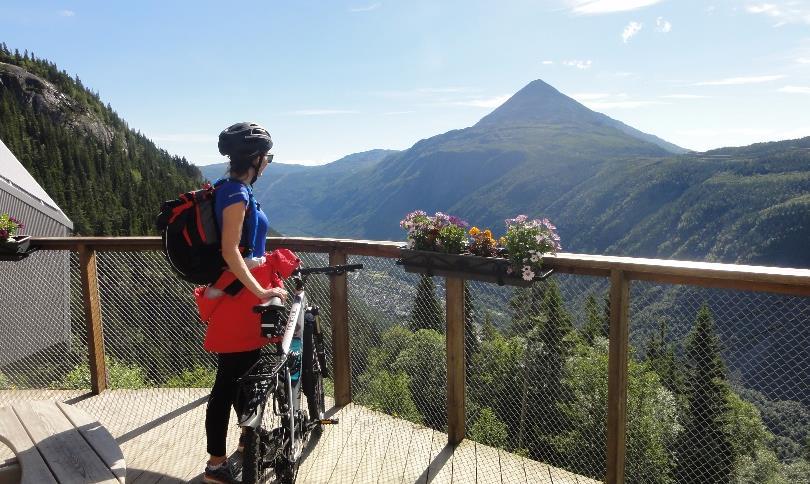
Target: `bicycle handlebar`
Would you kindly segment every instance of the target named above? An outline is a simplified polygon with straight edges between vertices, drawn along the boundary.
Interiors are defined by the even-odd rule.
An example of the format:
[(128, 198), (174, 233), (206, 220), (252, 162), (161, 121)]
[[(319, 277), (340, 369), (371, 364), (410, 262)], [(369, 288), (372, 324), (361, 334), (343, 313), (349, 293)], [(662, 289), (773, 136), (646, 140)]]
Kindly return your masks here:
[(346, 272), (352, 272), (356, 270), (363, 269), (363, 264), (350, 264), (346, 265), (340, 265), (321, 267), (306, 268), (296, 269), (292, 275), (326, 274), (329, 275), (340, 275)]

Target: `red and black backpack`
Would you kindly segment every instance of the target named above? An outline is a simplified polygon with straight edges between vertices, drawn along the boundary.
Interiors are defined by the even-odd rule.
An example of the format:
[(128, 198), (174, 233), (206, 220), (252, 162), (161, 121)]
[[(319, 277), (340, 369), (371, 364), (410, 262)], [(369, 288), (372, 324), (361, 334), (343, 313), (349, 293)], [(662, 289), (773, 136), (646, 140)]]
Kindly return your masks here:
[[(163, 202), (156, 220), (157, 229), (161, 232), (164, 254), (171, 267), (182, 279), (195, 284), (213, 284), (227, 267), (221, 253), (221, 229), (218, 225), (215, 213), (215, 190), (225, 179), (213, 185), (206, 183), (202, 189), (185, 193), (177, 199)], [(251, 252), (253, 248), (240, 248), (243, 254)]]

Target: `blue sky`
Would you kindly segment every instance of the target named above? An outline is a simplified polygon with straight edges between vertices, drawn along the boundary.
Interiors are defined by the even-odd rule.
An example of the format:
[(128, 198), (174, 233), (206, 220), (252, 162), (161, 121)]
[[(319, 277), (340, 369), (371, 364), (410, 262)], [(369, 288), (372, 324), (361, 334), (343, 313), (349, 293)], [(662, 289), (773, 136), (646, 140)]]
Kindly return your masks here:
[(373, 0), (333, 1), (256, 1), (247, 3), (198, 1), (1, 1), (0, 6), (0, 39), (11, 48), (26, 49), (54, 62), (101, 95), (127, 121), (170, 152), (183, 155), (199, 165), (223, 161), (216, 151), (216, 136), (227, 124), (250, 119), (265, 125), (274, 136), (276, 161), (317, 165), (372, 148), (406, 149), (420, 139), (471, 125), (530, 81), (540, 78), (593, 109), (682, 146), (699, 150), (810, 135), (810, 0), (691, 0), (399, 1)]

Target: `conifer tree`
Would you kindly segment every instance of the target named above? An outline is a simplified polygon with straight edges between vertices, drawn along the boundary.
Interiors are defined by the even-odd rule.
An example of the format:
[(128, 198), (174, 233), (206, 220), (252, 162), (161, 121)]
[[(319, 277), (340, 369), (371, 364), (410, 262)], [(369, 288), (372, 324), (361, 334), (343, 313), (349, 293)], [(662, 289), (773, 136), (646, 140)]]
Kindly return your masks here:
[(484, 321), (482, 325), (481, 336), (482, 341), (493, 341), (499, 334), (499, 330), (495, 327), (491, 311), (487, 309), (484, 313)]
[(647, 343), (646, 350), (646, 358), (650, 365), (651, 369), (657, 373), (661, 379), (662, 385), (676, 395), (683, 393), (683, 377), (682, 372), (675, 357), (675, 350), (674, 345), (666, 343), (666, 334), (667, 328), (665, 320), (661, 320), (659, 326), (659, 332), (650, 337)]
[(445, 331), (445, 319), (443, 309), (436, 296), (435, 291), (435, 286), (432, 277), (422, 274), (418, 283), (416, 293), (409, 323), (410, 329), (415, 332), (421, 329), (431, 329), (437, 331), (443, 335)]
[(546, 288), (546, 284), (533, 284), (529, 287), (523, 288), (517, 288), (514, 292), (508, 303), (512, 314), (511, 322), (507, 332), (510, 337), (515, 335), (525, 337), (534, 326), (533, 319), (542, 313), (543, 302)]
[(600, 336), (606, 338), (609, 336), (605, 329), (610, 327), (605, 324), (605, 315), (604, 311), (600, 309), (594, 294), (589, 294), (586, 299), (585, 305), (586, 321), (581, 331), (581, 335), (583, 339), (587, 344), (592, 345), (596, 338)]
[(719, 339), (715, 333), (713, 318), (708, 306), (704, 304), (698, 311), (694, 327), (687, 340), (686, 354), (688, 371), (687, 392), (688, 405), (678, 447), (676, 475), (678, 482), (730, 482), (735, 459), (730, 438), (725, 429), (729, 411), (728, 396), (729, 390), (726, 378), (726, 368), (721, 356)]
[(539, 314), (534, 316), (532, 320), (533, 326), (527, 336), (526, 357), (526, 400), (534, 406), (543, 407), (543, 412), (532, 415), (528, 422), (522, 422), (528, 429), (525, 446), (533, 458), (547, 462), (563, 462), (563, 456), (558, 453), (555, 443), (555, 437), (567, 431), (570, 426), (566, 414), (561, 411), (563, 404), (570, 401), (570, 393), (563, 381), (565, 374), (565, 364), (573, 349), (572, 341), (573, 327), (570, 316), (565, 309), (559, 287), (554, 281), (546, 282)]

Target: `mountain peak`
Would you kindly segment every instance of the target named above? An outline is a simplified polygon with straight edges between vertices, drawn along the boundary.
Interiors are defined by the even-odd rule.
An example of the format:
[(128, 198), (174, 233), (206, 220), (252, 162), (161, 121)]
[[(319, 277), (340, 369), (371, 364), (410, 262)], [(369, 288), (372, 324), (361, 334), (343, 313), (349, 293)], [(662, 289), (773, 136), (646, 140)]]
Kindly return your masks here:
[(588, 130), (598, 127), (612, 127), (631, 137), (652, 143), (672, 153), (683, 153), (687, 150), (652, 135), (642, 132), (604, 114), (593, 111), (571, 98), (563, 94), (547, 83), (538, 79), (529, 83), (491, 113), (480, 120), (475, 126), (486, 128), (506, 126), (555, 125)]
[(510, 124), (562, 124), (566, 125), (599, 124), (597, 120), (598, 114), (592, 111), (571, 98), (561, 93), (555, 88), (540, 79), (531, 82), (520, 90), (494, 111), (480, 120), (476, 126), (486, 126)]

